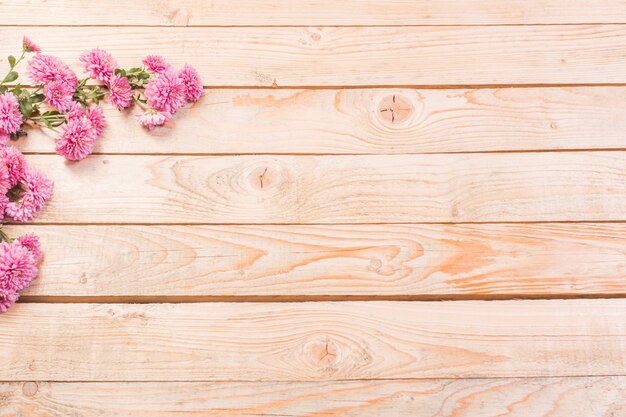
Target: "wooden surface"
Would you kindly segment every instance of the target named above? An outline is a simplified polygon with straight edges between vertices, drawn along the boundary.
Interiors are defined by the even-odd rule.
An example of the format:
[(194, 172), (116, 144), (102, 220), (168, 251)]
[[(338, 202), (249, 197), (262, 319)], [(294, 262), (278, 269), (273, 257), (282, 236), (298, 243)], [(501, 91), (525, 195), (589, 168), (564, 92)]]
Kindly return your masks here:
[(332, 416), (403, 417), (409, 415), (451, 417), (489, 417), (500, 415), (515, 417), (550, 415), (560, 417), (619, 416), (626, 410), (626, 379), (622, 377), (586, 377), (582, 378), (555, 378), (416, 380), (353, 381), (333, 382), (290, 382), (148, 383), (86, 383), (33, 382), (0, 384), (0, 403), (6, 415), (26, 415), (30, 417), (64, 417), (71, 416), (100, 417), (104, 415), (114, 417), (179, 417), (191, 415), (222, 417), (254, 415), (261, 417), (288, 416)]
[(256, 296), (288, 301), (291, 297), (317, 299), (344, 297), (394, 298), (399, 299), (593, 296), (607, 295), (624, 295), (626, 223), (597, 223), (590, 224), (369, 225), (325, 226), (18, 226), (9, 228), (9, 233), (32, 232), (41, 236), (46, 257), (39, 278), (28, 292), (28, 299), (48, 300), (61, 298), (91, 300), (113, 298), (117, 301), (242, 299), (254, 300)]
[[(271, 223), (313, 224), (318, 223), (483, 222), (626, 220), (626, 152), (510, 153), (427, 155), (281, 156), (277, 155), (229, 156), (102, 156), (77, 163), (68, 163), (55, 155), (32, 156), (29, 160), (56, 179), (55, 194), (34, 222), (41, 223)], [(94, 181), (99, 176), (107, 181)]]
[(393, 302), (242, 303), (148, 304), (25, 304), (3, 318), (3, 342), (0, 346), (0, 380), (105, 381), (301, 381), (409, 378), (500, 377), (618, 375), (626, 373), (626, 357), (622, 354), (626, 339), (626, 300), (568, 300)]
[(160, 53), (177, 66), (187, 62), (197, 67), (207, 88), (203, 99), (176, 115), (169, 126), (149, 132), (138, 128), (134, 115), (107, 109), (108, 126), (93, 155), (80, 163), (68, 163), (54, 153), (53, 135), (35, 130), (18, 144), (31, 162), (55, 180), (55, 196), (34, 224), (6, 226), (9, 234), (38, 233), (45, 251), (40, 276), (15, 307), (0, 317), (0, 417), (328, 416), (363, 417), (622, 417), (626, 412), (626, 4), (620, 0), (329, 1), (148, 1), (95, 3), (79, 0), (30, 1), (0, 4), (0, 69), (9, 53), (17, 53), (23, 33), (77, 69), (79, 52), (95, 46), (109, 50), (123, 66), (135, 66), (146, 53)]
[[(123, 13), (105, 13), (99, 3), (76, 0), (29, 0), (26, 7), (7, 7), (3, 14), (11, 25), (103, 25), (207, 26), (326, 25), (448, 25), (452, 24), (471, 25), (495, 24), (610, 23), (626, 23), (626, 11), (622, 0), (532, 0), (511, 0), (504, 2), (497, 0), (465, 0), (461, 2), (453, 0), (389, 0), (382, 2), (355, 0), (317, 0), (311, 1), (275, 0), (271, 2), (260, 0), (213, 0), (209, 3), (196, 0), (182, 0), (158, 3), (158, 8), (151, 0), (136, 0), (131, 3), (121, 0), (109, 0), (106, 5), (112, 10), (123, 10)], [(58, 13), (61, 5), (63, 13)]]
[[(622, 116), (626, 104), (626, 87), (556, 87), (548, 88), (452, 89), (409, 89), (393, 88), (357, 89), (209, 89), (198, 103), (177, 113), (169, 127), (149, 132), (139, 126), (132, 114), (121, 113), (109, 106), (104, 111), (109, 122), (103, 138), (96, 143), (95, 152), (107, 154), (231, 154), (254, 153), (293, 154), (381, 154), (592, 149), (625, 149), (626, 118)], [(54, 134), (32, 130), (28, 137), (19, 141), (19, 148), (28, 153), (54, 153)]]
[(111, 52), (122, 66), (131, 67), (140, 64), (140, 58), (149, 52), (166, 56), (171, 63), (180, 66), (191, 61), (208, 86), (403, 86), (606, 84), (626, 83), (626, 24), (603, 25), (410, 26), (394, 27), (200, 27), (181, 28), (129, 27), (0, 27), (0, 64), (6, 65), (6, 55), (15, 52), (13, 45), (20, 45), (22, 34), (26, 32), (46, 50), (54, 53), (79, 71), (77, 56), (90, 45), (102, 47)]

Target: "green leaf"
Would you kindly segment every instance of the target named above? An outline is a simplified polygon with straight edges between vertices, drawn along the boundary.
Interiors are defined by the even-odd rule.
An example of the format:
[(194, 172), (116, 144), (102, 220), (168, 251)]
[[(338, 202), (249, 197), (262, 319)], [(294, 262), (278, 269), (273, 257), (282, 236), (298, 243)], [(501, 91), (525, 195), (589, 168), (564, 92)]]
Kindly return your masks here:
[(30, 101), (34, 103), (39, 103), (44, 101), (45, 97), (43, 94), (39, 93), (35, 94), (34, 94), (30, 97)]
[(11, 68), (11, 69), (15, 66), (16, 62), (16, 58), (12, 55), (9, 55), (8, 57), (8, 61)]
[(14, 71), (10, 71), (7, 75), (3, 80), (2, 82), (5, 83), (16, 81), (19, 76), (19, 74), (18, 73)]
[(4, 93), (9, 89), (6, 86), (0, 86), (0, 93)]
[(17, 96), (19, 96), (22, 92), (20, 85), (18, 85), (12, 89), (13, 94)]
[(24, 101), (20, 101), (19, 105), (20, 111), (23, 115), (25, 119), (29, 119), (31, 115), (33, 110), (31, 101), (25, 100)]

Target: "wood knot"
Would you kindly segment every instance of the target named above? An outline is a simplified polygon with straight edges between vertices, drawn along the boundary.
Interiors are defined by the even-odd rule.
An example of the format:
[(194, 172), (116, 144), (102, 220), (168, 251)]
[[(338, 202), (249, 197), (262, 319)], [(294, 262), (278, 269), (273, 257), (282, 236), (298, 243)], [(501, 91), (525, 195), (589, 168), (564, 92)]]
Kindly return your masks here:
[(328, 368), (337, 364), (339, 360), (339, 350), (338, 346), (334, 341), (327, 337), (311, 341), (304, 345), (304, 353), (306, 361), (314, 368)]
[(261, 191), (266, 190), (275, 186), (279, 181), (279, 177), (278, 172), (274, 169), (270, 167), (262, 167), (264, 166), (253, 169), (249, 176), (250, 183), (253, 189)]
[(38, 386), (36, 382), (34, 382), (28, 381), (30, 382), (25, 382), (22, 387), (22, 391), (25, 397), (31, 397), (35, 396), (38, 391)]
[(383, 98), (380, 103), (378, 109), (378, 113), (382, 120), (389, 124), (398, 124), (408, 119), (408, 118), (414, 110), (414, 106), (412, 104), (407, 98), (400, 94), (392, 94), (394, 95), (389, 95)]
[(369, 270), (375, 272), (380, 272), (383, 265), (382, 261), (379, 259), (375, 258), (371, 258), (370, 261), (370, 263), (368, 267)]

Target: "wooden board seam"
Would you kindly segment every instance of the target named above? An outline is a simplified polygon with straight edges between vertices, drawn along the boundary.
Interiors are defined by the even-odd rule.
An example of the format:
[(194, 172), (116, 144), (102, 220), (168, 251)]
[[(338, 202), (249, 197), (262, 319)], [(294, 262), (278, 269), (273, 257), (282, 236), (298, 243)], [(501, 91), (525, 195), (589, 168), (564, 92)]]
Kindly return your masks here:
[(23, 295), (20, 299), (20, 303), (43, 304), (53, 303), (74, 304), (181, 304), (206, 303), (257, 303), (266, 302), (277, 303), (324, 302), (353, 302), (376, 301), (414, 302), (491, 301), (538, 300), (610, 299), (619, 299), (626, 298), (626, 291), (622, 294), (606, 293), (582, 294), (578, 293), (534, 294), (487, 294), (483, 295), (467, 294), (437, 294), (415, 295), (310, 295), (273, 295), (217, 296), (205, 295), (175, 296), (167, 295), (143, 296), (139, 295), (119, 296), (71, 296), (37, 295)]

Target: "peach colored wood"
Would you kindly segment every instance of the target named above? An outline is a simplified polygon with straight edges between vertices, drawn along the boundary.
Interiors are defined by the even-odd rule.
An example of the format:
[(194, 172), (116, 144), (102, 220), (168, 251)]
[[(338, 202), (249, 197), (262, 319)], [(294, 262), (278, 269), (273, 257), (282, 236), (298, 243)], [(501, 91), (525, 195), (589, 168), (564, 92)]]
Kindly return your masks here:
[(0, 27), (0, 57), (5, 57), (20, 47), (22, 33), (28, 33), (45, 50), (60, 57), (76, 68), (80, 52), (87, 48), (99, 46), (112, 53), (123, 67), (139, 65), (141, 56), (150, 53), (162, 54), (177, 66), (190, 61), (197, 67), (205, 83), (210, 86), (318, 86), (419, 85), (590, 84), (626, 83), (626, 25), (541, 25), (533, 26), (362, 27), (166, 28), (144, 27)]
[(266, 155), (219, 157), (195, 156), (95, 156), (77, 163), (68, 163), (56, 155), (30, 155), (29, 162), (43, 169), (55, 182), (55, 194), (35, 221), (41, 223), (298, 223), (483, 222), (626, 220), (626, 152), (564, 152), (560, 153), (508, 153), (484, 154), (335, 156), (284, 156)]
[(285, 298), (322, 296), (423, 297), (549, 296), (604, 294), (626, 295), (626, 224), (605, 224), (431, 225), (293, 226), (19, 226), (7, 228), (11, 236), (32, 232), (40, 236), (45, 254), (38, 281), (24, 294), (28, 296), (85, 297), (153, 297), (228, 297), (276, 296)]
[(192, 415), (219, 417), (244, 416), (252, 415), (262, 417), (291, 416), (311, 417), (328, 416), (396, 417), (417, 416), (461, 417), (494, 417), (499, 415), (511, 417), (545, 416), (562, 417), (618, 416), (626, 412), (626, 377), (586, 377), (582, 378), (559, 378), (420, 380), (320, 382), (308, 383), (246, 382), (198, 383), (189, 382), (171, 383), (83, 383), (33, 382), (0, 384), (0, 417), (26, 416), (31, 417), (180, 417)]
[(602, 299), (598, 300), (556, 300), (409, 302), (221, 303), (173, 304), (18, 304), (1, 317), (0, 380), (109, 381), (305, 381), (406, 378), (570, 376), (623, 375), (626, 371), (626, 299)]
[(119, 10), (123, 13), (105, 12), (101, 3), (76, 0), (47, 1), (46, 0), (29, 1), (27, 7), (9, 7), (3, 11), (3, 24), (40, 25), (110, 25), (207, 26), (328, 25), (376, 25), (497, 24), (594, 23), (613, 23), (626, 22), (626, 11), (622, 2), (618, 0), (595, 0), (591, 2), (583, 0), (510, 0), (505, 2), (498, 0), (410, 0), (373, 1), (351, 0), (336, 1), (330, 0), (275, 0), (271, 2), (260, 0), (213, 0), (209, 3), (201, 0), (179, 0), (167, 2), (156, 2), (149, 0), (136, 0), (131, 3), (121, 0), (109, 0), (106, 6), (107, 10)]
[[(516, 88), (462, 90), (366, 89), (313, 90), (229, 89), (207, 90), (207, 95), (197, 104), (182, 110), (166, 128), (147, 131), (137, 125), (134, 115), (137, 111), (122, 113), (105, 104), (108, 125), (103, 138), (97, 142), (95, 153), (219, 154), (224, 153), (325, 153), (338, 154), (361, 153), (395, 153), (483, 151), (626, 148), (626, 119), (623, 115), (626, 104), (626, 87)], [(29, 136), (17, 142), (24, 152), (54, 152), (54, 132), (29, 131)]]
[[(8, 227), (13, 236), (32, 231), (41, 235), (46, 255), (40, 278), (9, 313), (0, 316), (0, 398), (0, 417), (151, 417), (201, 415), (315, 416), (570, 417), (626, 415), (626, 296), (624, 292), (626, 268), (626, 121), (626, 9), (622, 0), (542, 0), (290, 1), (110, 1), (107, 6), (78, 0), (32, 1), (18, 7), (4, 7), (0, 27), (0, 68), (26, 34), (77, 69), (77, 55), (89, 46), (109, 49), (123, 66), (134, 66), (146, 53), (160, 53), (179, 66), (186, 62), (197, 66), (207, 86), (233, 88), (208, 89), (205, 99), (178, 115), (169, 128), (147, 133), (136, 126), (133, 114), (109, 113), (109, 130), (95, 150), (101, 154), (75, 165), (53, 155), (28, 155), (29, 160), (56, 179), (56, 195), (35, 225)], [(52, 139), (36, 132), (20, 145), (28, 153), (51, 153)], [(574, 300), (402, 301), (434, 298), (563, 297), (582, 297)], [(316, 299), (323, 302), (182, 303), (188, 301), (301, 301)], [(507, 152), (594, 149), (602, 152)], [(582, 299), (591, 296), (618, 296), (614, 299)], [(458, 222), (499, 222), (503, 224), (462, 224)], [(100, 304), (63, 303), (104, 301)]]

